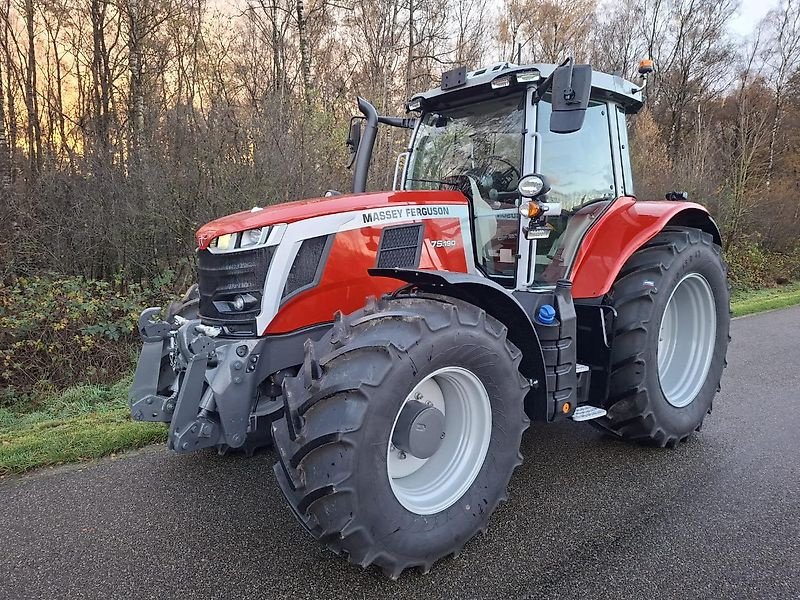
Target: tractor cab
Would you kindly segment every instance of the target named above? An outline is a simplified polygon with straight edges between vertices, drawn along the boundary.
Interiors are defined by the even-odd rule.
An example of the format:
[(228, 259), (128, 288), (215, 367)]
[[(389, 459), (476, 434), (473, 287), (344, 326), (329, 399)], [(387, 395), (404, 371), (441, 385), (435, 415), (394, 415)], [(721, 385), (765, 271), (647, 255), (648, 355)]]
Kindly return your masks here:
[(554, 284), (568, 275), (580, 242), (589, 225), (618, 197), (634, 195), (625, 117), (642, 107), (641, 88), (618, 77), (591, 71), (590, 66), (567, 63), (560, 66), (499, 64), (470, 72), (462, 70), (445, 74), (442, 86), (412, 98), (407, 108), (420, 114), (404, 161), (400, 161), (395, 180), (403, 190), (458, 189), (470, 200), (475, 264), (482, 273), (507, 288), (526, 289)]

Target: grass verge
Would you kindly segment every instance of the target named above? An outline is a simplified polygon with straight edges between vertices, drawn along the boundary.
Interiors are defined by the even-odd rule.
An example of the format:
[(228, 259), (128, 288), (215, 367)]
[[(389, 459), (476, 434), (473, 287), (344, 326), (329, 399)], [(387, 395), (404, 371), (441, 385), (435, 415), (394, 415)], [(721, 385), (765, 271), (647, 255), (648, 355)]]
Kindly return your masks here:
[[(130, 384), (130, 377), (110, 386), (82, 385), (73, 387), (63, 392), (45, 391), (0, 406), (0, 475), (16, 474), (40, 467), (92, 459), (166, 440), (167, 431), (163, 424), (133, 422), (130, 418), (127, 405), (127, 391)], [(735, 317), (800, 304), (800, 281), (782, 287), (733, 293), (731, 306)]]
[(733, 316), (740, 316), (787, 307), (800, 304), (800, 282), (795, 282), (778, 287), (732, 293), (731, 306)]
[(61, 393), (39, 393), (34, 396), (21, 399), (9, 407), (0, 407), (0, 475), (17, 474), (39, 467), (92, 459), (166, 440), (166, 427), (161, 424), (135, 422), (131, 420), (127, 405), (127, 390), (131, 380), (127, 378), (111, 386), (82, 385), (73, 387)]

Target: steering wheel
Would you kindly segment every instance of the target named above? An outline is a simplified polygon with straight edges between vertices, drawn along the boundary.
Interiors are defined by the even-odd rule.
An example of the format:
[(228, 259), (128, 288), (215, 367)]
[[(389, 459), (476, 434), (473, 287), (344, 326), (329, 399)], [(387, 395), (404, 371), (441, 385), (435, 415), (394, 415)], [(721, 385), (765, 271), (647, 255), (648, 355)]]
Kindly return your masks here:
[(492, 188), (499, 192), (502, 191), (510, 191), (508, 189), (511, 182), (515, 177), (518, 180), (522, 177), (517, 167), (507, 160), (497, 155), (492, 155), (486, 158), (487, 163), (493, 160), (508, 166), (505, 170), (501, 171), (497, 177), (492, 176)]
[[(488, 198), (495, 203), (511, 203), (516, 196), (516, 191), (500, 191), (507, 190), (513, 178), (520, 179), (520, 172), (516, 166), (506, 159), (497, 155), (490, 155), (481, 161), (481, 165), (454, 174), (455, 168), (443, 178), (442, 184), (450, 186), (460, 191), (469, 198), (471, 197), (471, 188), (470, 179), (474, 179), (482, 188), (486, 189)], [(507, 167), (496, 175), (489, 175), (490, 170), (489, 165), (490, 161), (497, 161)], [(508, 200), (503, 196), (509, 195)]]
[(486, 160), (495, 160), (503, 163), (510, 168), (505, 170), (502, 174), (503, 175), (507, 174), (510, 170), (518, 179), (521, 177), (520, 171), (512, 163), (505, 159), (497, 155), (489, 155)]

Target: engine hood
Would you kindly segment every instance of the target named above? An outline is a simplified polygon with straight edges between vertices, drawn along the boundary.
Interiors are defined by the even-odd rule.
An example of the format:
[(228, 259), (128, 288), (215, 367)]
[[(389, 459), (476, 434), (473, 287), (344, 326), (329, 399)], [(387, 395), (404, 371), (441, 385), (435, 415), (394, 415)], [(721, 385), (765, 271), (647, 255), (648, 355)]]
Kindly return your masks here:
[(213, 239), (221, 235), (282, 223), (291, 223), (311, 218), (359, 210), (378, 209), (385, 207), (437, 204), (466, 204), (467, 200), (464, 195), (457, 191), (439, 190), (433, 191), (421, 190), (395, 191), (332, 196), (284, 203), (240, 212), (217, 219), (202, 226), (195, 234), (198, 249), (205, 250)]

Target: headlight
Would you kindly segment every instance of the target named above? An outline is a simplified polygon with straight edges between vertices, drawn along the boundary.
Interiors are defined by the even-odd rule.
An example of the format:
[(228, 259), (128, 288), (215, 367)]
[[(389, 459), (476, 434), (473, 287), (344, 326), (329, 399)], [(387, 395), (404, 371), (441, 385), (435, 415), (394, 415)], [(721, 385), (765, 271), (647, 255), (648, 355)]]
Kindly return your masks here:
[(213, 253), (224, 253), (237, 251), (264, 245), (268, 238), (270, 227), (262, 227), (248, 230), (239, 233), (223, 234), (212, 240), (209, 245), (209, 250)]
[(267, 228), (257, 228), (241, 232), (240, 248), (245, 248), (257, 245), (263, 242)]

